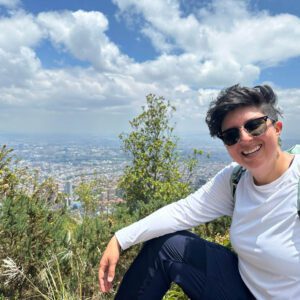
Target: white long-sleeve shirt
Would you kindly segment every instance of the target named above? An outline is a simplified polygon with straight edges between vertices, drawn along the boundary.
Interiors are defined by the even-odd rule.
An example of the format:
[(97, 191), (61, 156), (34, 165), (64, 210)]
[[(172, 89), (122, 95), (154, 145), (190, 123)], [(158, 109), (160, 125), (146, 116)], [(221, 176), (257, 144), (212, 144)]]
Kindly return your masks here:
[(300, 176), (300, 155), (296, 155), (292, 164), (288, 170), (272, 183), (261, 186), (256, 186), (251, 175), (247, 170), (240, 180), (236, 192), (236, 202), (234, 206), (230, 185), (230, 179), (235, 163), (231, 164), (219, 172), (215, 177), (194, 193), (183, 199), (162, 208), (145, 218), (116, 232), (116, 236), (122, 248), (125, 249), (135, 244), (169, 233), (193, 227), (224, 215), (232, 216), (232, 222), (230, 230), (231, 243), (239, 258), (239, 271), (245, 283), (257, 299), (300, 299), (300, 220), (297, 214), (297, 202), (298, 184)]

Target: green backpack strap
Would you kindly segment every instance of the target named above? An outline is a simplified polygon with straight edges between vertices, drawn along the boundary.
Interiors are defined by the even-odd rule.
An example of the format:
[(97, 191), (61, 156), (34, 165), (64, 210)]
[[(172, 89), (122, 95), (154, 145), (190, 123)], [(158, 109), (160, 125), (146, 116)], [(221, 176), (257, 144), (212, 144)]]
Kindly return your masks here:
[[(300, 154), (300, 144), (297, 144), (287, 150), (285, 151), (292, 154)], [(300, 219), (300, 178), (299, 176), (298, 186), (297, 203), (297, 212)]]
[(231, 175), (230, 180), (231, 193), (235, 204), (235, 194), (237, 186), (238, 183), (241, 177), (246, 170), (246, 169), (239, 165), (238, 165), (236, 166), (235, 166)]

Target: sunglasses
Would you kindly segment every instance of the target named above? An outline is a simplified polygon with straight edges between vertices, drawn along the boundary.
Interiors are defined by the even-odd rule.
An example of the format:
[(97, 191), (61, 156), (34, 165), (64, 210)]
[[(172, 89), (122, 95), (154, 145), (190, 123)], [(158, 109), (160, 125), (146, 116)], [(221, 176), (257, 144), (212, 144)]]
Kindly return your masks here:
[(248, 134), (254, 137), (259, 136), (265, 133), (268, 127), (267, 125), (267, 121), (269, 118), (272, 122), (273, 125), (276, 121), (267, 116), (263, 116), (258, 118), (247, 121), (243, 126), (239, 127), (230, 128), (224, 131), (219, 134), (219, 138), (223, 141), (225, 145), (230, 146), (231, 146), (237, 143), (240, 139), (240, 129), (243, 128), (247, 131)]

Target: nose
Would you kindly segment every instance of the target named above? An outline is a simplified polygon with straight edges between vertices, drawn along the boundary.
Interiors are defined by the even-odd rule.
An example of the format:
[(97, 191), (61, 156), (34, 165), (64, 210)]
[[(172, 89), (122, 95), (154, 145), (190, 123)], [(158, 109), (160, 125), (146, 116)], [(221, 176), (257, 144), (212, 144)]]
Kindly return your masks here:
[(240, 142), (247, 142), (252, 140), (253, 138), (253, 136), (252, 135), (248, 133), (246, 129), (242, 127), (241, 129), (240, 127)]

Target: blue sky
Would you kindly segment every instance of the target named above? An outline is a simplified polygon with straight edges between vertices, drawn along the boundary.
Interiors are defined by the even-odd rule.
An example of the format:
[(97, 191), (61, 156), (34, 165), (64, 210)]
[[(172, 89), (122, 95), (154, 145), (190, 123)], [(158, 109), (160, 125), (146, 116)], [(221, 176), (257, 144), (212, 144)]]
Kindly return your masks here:
[(65, 0), (42, 1), (38, 0), (0, 0), (0, 133), (50, 133), (115, 135), (128, 130), (128, 121), (138, 114), (147, 94), (152, 93), (169, 99), (177, 108), (174, 118), (179, 135), (192, 134), (207, 134), (204, 118), (209, 103), (222, 88), (238, 83), (250, 86), (266, 83), (271, 85), (278, 95), (280, 105), (284, 111), (284, 136), (300, 138), (300, 134), (297, 130), (300, 110), (300, 3), (294, 0), (216, 0), (210, 1), (188, 0)]

